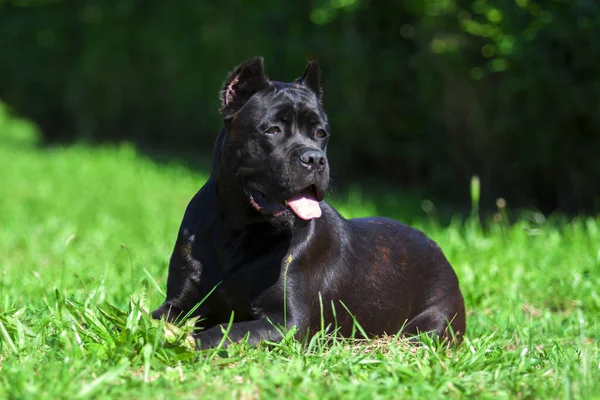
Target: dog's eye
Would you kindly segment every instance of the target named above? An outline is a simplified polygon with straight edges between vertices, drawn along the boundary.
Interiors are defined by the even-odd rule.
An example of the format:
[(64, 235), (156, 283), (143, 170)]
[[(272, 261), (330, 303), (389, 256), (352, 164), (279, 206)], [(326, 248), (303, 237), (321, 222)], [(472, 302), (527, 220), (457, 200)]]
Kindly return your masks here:
[(269, 127), (265, 132), (265, 133), (273, 135), (276, 134), (281, 133), (281, 129), (280, 128), (276, 126), (271, 126), (273, 127)]
[(323, 129), (318, 129), (315, 134), (318, 138), (323, 138), (327, 136), (327, 132)]

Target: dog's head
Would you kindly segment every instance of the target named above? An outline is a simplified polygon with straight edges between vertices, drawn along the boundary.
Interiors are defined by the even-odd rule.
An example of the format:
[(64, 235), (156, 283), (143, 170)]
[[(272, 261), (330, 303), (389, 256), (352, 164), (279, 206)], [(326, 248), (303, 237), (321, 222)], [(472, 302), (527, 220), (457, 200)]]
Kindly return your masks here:
[(310, 62), (301, 77), (290, 83), (270, 81), (265, 74), (262, 58), (257, 57), (246, 61), (234, 69), (229, 75), (220, 93), (221, 105), (220, 111), (224, 120), (224, 137), (219, 150), (221, 162), (235, 177), (235, 185), (239, 184), (249, 205), (274, 225), (292, 225), (299, 220), (308, 220), (322, 216), (320, 205), (329, 182), (329, 167), (326, 155), (326, 149), (329, 136), (329, 128), (326, 115), (321, 104), (320, 70), (316, 63)]

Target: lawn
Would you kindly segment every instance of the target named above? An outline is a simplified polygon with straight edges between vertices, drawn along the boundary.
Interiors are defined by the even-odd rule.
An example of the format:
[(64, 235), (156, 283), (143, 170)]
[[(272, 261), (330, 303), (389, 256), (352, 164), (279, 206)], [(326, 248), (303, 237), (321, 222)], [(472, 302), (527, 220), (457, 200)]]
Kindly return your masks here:
[(487, 398), (600, 398), (600, 218), (582, 217), (571, 220), (526, 212), (509, 226), (505, 211), (481, 226), (456, 217), (448, 224), (442, 224), (401, 193), (364, 195), (359, 189), (337, 194), (332, 201), (347, 218), (381, 213), (419, 227), (439, 243), (458, 274), (468, 310), (467, 336), (459, 349), (439, 348), (428, 343), (418, 348), (392, 337), (369, 341), (335, 341), (327, 347), (319, 336), (305, 347), (289, 338), (279, 346), (250, 348), (241, 343), (224, 350), (195, 354), (185, 339), (188, 327), (174, 328), (150, 319), (146, 312), (162, 302), (169, 256), (185, 205), (208, 175), (175, 163), (155, 163), (129, 146), (90, 148), (82, 145), (42, 149), (35, 144), (36, 134), (27, 122), (9, 116), (0, 108), (0, 398), (204, 398), (283, 398), (346, 399), (474, 397)]

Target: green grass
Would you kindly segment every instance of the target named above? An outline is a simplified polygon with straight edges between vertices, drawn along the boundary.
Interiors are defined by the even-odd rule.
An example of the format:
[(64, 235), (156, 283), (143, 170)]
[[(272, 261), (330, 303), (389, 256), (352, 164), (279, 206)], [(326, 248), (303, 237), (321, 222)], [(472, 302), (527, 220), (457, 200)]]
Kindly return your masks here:
[(230, 349), (196, 355), (184, 338), (188, 328), (172, 329), (150, 319), (146, 312), (162, 302), (169, 255), (185, 205), (207, 176), (178, 165), (157, 165), (126, 146), (115, 148), (74, 147), (41, 149), (34, 145), (35, 134), (27, 123), (7, 116), (0, 108), (0, 398), (313, 398), (440, 398), (444, 397), (521, 398), (600, 398), (600, 219), (583, 217), (572, 220), (525, 215), (509, 227), (503, 219), (487, 223), (483, 228), (456, 218), (447, 226), (441, 226), (434, 217), (427, 217), (413, 200), (404, 201), (401, 193), (366, 197), (357, 188), (348, 194), (338, 193), (333, 203), (348, 217), (382, 213), (406, 221), (425, 231), (440, 244), (458, 273), (468, 309), (468, 331), (461, 348), (449, 350), (427, 345), (416, 348), (394, 338), (351, 342), (337, 341), (326, 347), (319, 336), (306, 348), (290, 339), (271, 349), (233, 345)]

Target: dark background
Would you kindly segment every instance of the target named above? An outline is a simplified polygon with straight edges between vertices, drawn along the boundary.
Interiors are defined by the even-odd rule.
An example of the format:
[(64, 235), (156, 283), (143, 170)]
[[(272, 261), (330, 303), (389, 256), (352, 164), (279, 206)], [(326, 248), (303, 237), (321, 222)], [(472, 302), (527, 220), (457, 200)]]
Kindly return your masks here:
[(275, 80), (292, 80), (301, 74), (308, 59), (318, 60), (323, 70), (324, 100), (332, 128), (330, 155), (337, 182), (377, 182), (402, 190), (416, 190), (457, 206), (468, 203), (468, 183), (474, 173), (481, 177), (483, 206), (492, 207), (496, 197), (504, 197), (511, 206), (572, 213), (600, 211), (600, 3), (596, 0), (475, 0), (371, 1), (357, 0), (289, 1), (158, 1), (144, 0), (102, 1), (0, 1), (0, 96), (16, 113), (32, 118), (41, 128), (46, 143), (131, 141), (149, 154), (206, 159), (220, 126), (217, 93), (228, 71), (248, 57), (263, 55), (268, 73)]

